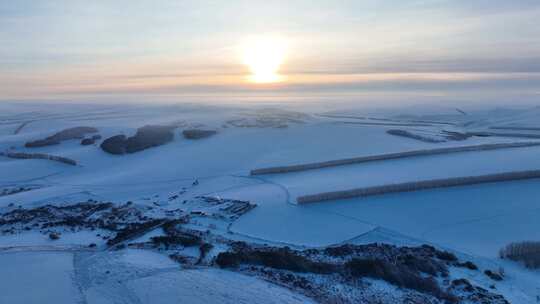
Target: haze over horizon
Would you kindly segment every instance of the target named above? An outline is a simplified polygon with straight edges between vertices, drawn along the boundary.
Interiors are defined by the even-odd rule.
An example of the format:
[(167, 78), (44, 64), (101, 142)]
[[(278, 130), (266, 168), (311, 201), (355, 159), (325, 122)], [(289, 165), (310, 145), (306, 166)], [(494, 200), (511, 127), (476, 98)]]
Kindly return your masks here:
[(160, 1), (156, 3), (141, 1), (23, 1), (0, 2), (0, 100), (119, 100), (127, 98), (146, 100), (184, 96), (330, 96), (335, 95), (369, 97), (383, 94), (440, 99), (463, 99), (480, 101), (535, 102), (540, 94), (540, 2), (531, 0), (513, 1), (462, 0), (412, 1), (317, 1), (317, 6), (311, 1)]

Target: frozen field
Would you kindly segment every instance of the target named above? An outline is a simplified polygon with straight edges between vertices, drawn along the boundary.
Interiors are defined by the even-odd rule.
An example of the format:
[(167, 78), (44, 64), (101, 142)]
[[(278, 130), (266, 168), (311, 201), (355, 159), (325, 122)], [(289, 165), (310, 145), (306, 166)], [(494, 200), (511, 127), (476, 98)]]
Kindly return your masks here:
[[(291, 165), (416, 150), (498, 143), (539, 142), (540, 108), (517, 110), (474, 110), (464, 115), (453, 110), (409, 108), (386, 110), (345, 110), (301, 112), (267, 107), (172, 105), (134, 106), (65, 105), (40, 111), (37, 104), (0, 104), (0, 152), (46, 153), (76, 160), (76, 167), (49, 160), (7, 158), (0, 155), (0, 212), (8, 212), (19, 207), (32, 208), (49, 204), (62, 205), (90, 200), (123, 204), (129, 201), (141, 208), (155, 208), (154, 213), (167, 213), (185, 207), (186, 202), (201, 197), (247, 201), (258, 205), (246, 213), (226, 221), (200, 219), (191, 225), (233, 239), (303, 248), (334, 245), (369, 235), (371, 239), (380, 228), (498, 264), (498, 250), (512, 241), (539, 240), (540, 222), (540, 179), (484, 184), (298, 205), (295, 200), (299, 195), (415, 181), (540, 169), (540, 146), (422, 156), (347, 165), (298, 172), (251, 176), (250, 171), (257, 168)], [(60, 240), (53, 241), (37, 229), (16, 234), (0, 234), (0, 268), (10, 275), (3, 276), (0, 303), (39, 303), (46, 294), (52, 303), (155, 303), (152, 299), (163, 297), (163, 303), (305, 303), (309, 299), (251, 276), (214, 269), (182, 269), (164, 255), (140, 251), (90, 253), (79, 249), (91, 243), (104, 247), (104, 240), (91, 231), (65, 231)], [(98, 144), (80, 145), (80, 139), (65, 140), (58, 144), (35, 148), (24, 147), (26, 142), (44, 138), (64, 129), (79, 126), (96, 127), (103, 140), (120, 133), (131, 137), (140, 126), (149, 125), (175, 125), (174, 139), (169, 143), (132, 154), (114, 155), (104, 152)], [(218, 131), (212, 137), (195, 140), (183, 138), (181, 130), (195, 128)], [(387, 130), (396, 128), (443, 141), (436, 143), (388, 134)], [(539, 275), (511, 264), (514, 273), (535, 279)], [(108, 268), (129, 272), (105, 276), (96, 272)], [(457, 132), (465, 137), (460, 140), (448, 139), (445, 132)], [(54, 246), (58, 251), (28, 251), (34, 247)], [(48, 295), (50, 276), (59, 292)], [(21, 298), (26, 286), (36, 286), (34, 292)], [(509, 292), (517, 302), (527, 303), (518, 294)], [(226, 286), (242, 286), (240, 290)]]

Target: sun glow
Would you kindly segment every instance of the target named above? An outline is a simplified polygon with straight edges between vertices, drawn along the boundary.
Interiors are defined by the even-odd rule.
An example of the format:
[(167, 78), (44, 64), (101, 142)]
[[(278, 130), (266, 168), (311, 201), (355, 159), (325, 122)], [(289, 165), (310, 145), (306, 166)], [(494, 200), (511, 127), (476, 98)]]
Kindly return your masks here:
[(286, 45), (284, 41), (280, 39), (267, 37), (262, 37), (264, 38), (253, 39), (247, 42), (244, 47), (243, 60), (244, 64), (249, 67), (251, 74), (249, 77), (249, 81), (256, 83), (269, 83), (282, 81), (283, 77), (278, 72), (280, 67), (284, 61), (286, 50)]

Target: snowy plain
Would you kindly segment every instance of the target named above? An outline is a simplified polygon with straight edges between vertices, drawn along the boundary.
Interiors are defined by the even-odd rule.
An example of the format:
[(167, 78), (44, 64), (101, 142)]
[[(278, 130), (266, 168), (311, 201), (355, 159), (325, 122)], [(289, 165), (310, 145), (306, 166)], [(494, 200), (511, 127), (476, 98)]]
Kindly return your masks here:
[[(303, 113), (286, 111), (280, 107), (191, 105), (81, 105), (65, 104), (45, 109), (39, 104), (0, 104), (0, 151), (34, 152), (51, 154), (75, 159), (79, 165), (73, 166), (46, 160), (19, 160), (0, 156), (0, 188), (37, 186), (34, 190), (0, 196), (0, 212), (20, 206), (26, 208), (91, 200), (109, 201), (120, 204), (129, 201), (146, 206), (159, 205), (172, 210), (180, 205), (179, 201), (200, 196), (213, 196), (255, 202), (257, 207), (225, 227), (214, 228), (230, 238), (303, 248), (327, 246), (362, 238), (381, 229), (397, 232), (401, 235), (448, 248), (488, 263), (505, 264), (513, 278), (500, 288), (513, 303), (526, 303), (535, 296), (534, 281), (540, 282), (540, 274), (497, 259), (498, 250), (509, 242), (540, 239), (540, 179), (449, 188), (319, 203), (304, 206), (296, 204), (296, 197), (306, 194), (401, 182), (525, 170), (540, 169), (540, 147), (533, 147), (436, 155), (359, 164), (282, 174), (251, 176), (249, 170), (270, 166), (287, 165), (433, 148), (531, 141), (535, 139), (507, 136), (472, 137), (462, 141), (448, 141), (435, 144), (386, 134), (398, 122), (404, 124), (421, 121), (428, 125), (399, 127), (415, 132), (438, 134), (443, 130), (466, 132), (488, 132), (494, 127), (531, 128), (540, 126), (540, 108), (521, 110), (475, 110), (464, 116), (450, 109), (409, 109), (311, 111)], [(31, 231), (15, 235), (0, 235), (0, 268), (10, 279), (1, 282), (0, 303), (37, 303), (45, 297), (49, 303), (156, 303), (154, 299), (161, 297), (164, 303), (305, 303), (311, 300), (285, 289), (249, 276), (213, 269), (183, 269), (161, 254), (135, 251), (91, 253), (78, 251), (80, 246), (101, 241), (95, 234), (86, 232), (64, 233), (60, 240), (52, 241), (39, 233)], [(79, 139), (41, 148), (24, 148), (24, 142), (45, 137), (69, 127), (95, 126), (104, 139), (119, 134), (133, 135), (137, 128), (149, 124), (179, 124), (179, 129), (198, 128), (217, 130), (216, 136), (196, 141), (187, 140), (176, 130), (173, 142), (136, 153), (119, 156), (105, 153), (98, 145), (81, 146)], [(49, 295), (45, 277), (55, 277), (58, 292)], [(108, 268), (126, 273), (103, 277), (98, 272)], [(185, 187), (180, 199), (171, 202), (170, 195)], [(24, 293), (25, 286), (35, 286), (35, 293)], [(383, 123), (379, 125), (353, 124), (358, 121)], [(230, 121), (240, 121), (250, 127), (240, 127)], [(518, 132), (540, 134), (535, 130)], [(45, 267), (37, 269), (43, 258)]]

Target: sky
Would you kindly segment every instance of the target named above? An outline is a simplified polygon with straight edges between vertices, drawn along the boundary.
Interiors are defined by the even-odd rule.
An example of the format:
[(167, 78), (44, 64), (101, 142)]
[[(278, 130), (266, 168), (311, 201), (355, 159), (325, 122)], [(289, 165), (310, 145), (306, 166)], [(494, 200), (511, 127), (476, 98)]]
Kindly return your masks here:
[[(415, 94), (439, 97), (465, 96), (472, 99), (493, 97), (520, 98), (534, 101), (540, 98), (540, 0), (349, 0), (299, 0), (157, 1), (117, 0), (113, 1), (45, 0), (0, 0), (0, 100), (29, 100), (54, 99), (85, 100), (115, 98), (147, 98), (204, 95), (222, 96), (248, 94), (316, 95)], [(279, 47), (284, 49), (277, 82), (257, 83), (250, 81), (251, 67), (245, 64), (246, 49), (253, 46), (253, 41), (279, 42)]]

